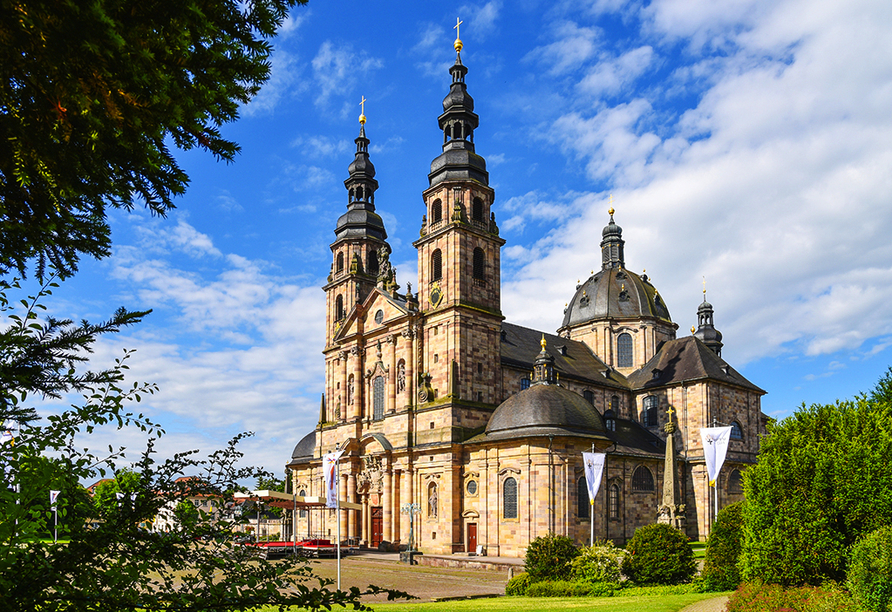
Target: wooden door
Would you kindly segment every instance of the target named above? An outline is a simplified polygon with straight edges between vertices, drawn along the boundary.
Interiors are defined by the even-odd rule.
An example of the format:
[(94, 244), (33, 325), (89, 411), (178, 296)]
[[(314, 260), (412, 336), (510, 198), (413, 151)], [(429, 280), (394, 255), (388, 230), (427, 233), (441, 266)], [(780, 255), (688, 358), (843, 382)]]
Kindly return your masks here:
[(469, 523), (467, 526), (468, 534), (467, 543), (467, 547), (466, 552), (476, 552), (477, 546), (477, 523)]
[(370, 548), (377, 548), (383, 540), (383, 506), (371, 507), (371, 537)]

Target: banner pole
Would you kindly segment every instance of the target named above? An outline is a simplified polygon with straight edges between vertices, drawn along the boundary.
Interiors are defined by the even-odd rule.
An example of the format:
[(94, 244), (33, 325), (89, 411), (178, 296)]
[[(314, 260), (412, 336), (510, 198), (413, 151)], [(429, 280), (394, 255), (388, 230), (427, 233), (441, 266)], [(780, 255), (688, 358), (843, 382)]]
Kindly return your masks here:
[(341, 591), (341, 541), (340, 518), (340, 505), (339, 490), (340, 486), (339, 469), (339, 457), (336, 461), (336, 477), (334, 485), (336, 487), (335, 491), (336, 503), (336, 519), (337, 527), (336, 531), (337, 539), (337, 589)]

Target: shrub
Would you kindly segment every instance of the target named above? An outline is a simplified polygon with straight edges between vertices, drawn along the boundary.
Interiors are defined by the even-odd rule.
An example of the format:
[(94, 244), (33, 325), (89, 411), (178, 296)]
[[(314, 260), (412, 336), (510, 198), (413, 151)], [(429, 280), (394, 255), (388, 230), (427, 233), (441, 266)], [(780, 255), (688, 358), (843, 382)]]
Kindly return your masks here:
[(609, 541), (600, 541), (589, 547), (583, 547), (579, 555), (572, 562), (572, 575), (575, 581), (593, 583), (606, 582), (619, 583), (621, 576), (622, 562), (625, 552)]
[(610, 597), (622, 590), (620, 586), (609, 583), (587, 583), (562, 580), (552, 581), (547, 580), (530, 584), (526, 594), (530, 597)]
[(727, 506), (720, 511), (707, 542), (705, 560), (700, 582), (710, 590), (722, 591), (735, 589), (740, 582), (739, 570), (737, 566), (740, 553), (743, 528), (743, 502), (737, 502)]
[(746, 497), (743, 540), (740, 562), (741, 576), (744, 580), (762, 579), (766, 582), (790, 585), (822, 583), (826, 579), (845, 580), (849, 550), (859, 538), (882, 526), (892, 524), (892, 472), (887, 465), (892, 452), (892, 373), (890, 369), (871, 393), (852, 400), (829, 405), (803, 406), (793, 415), (777, 424), (769, 424), (768, 433), (760, 443), (759, 462), (748, 469), (744, 484)]
[(861, 611), (849, 595), (831, 583), (818, 587), (810, 586), (786, 588), (776, 584), (764, 584), (760, 580), (742, 584), (731, 596), (725, 612), (777, 612), (781, 611), (798, 612), (857, 612)]
[(565, 580), (569, 578), (571, 573), (571, 563), (575, 557), (579, 555), (579, 550), (569, 537), (552, 534), (538, 537), (532, 541), (527, 549), (525, 559), (525, 566), (532, 582), (544, 580)]
[(630, 579), (639, 584), (673, 584), (690, 580), (696, 569), (692, 550), (685, 535), (678, 530), (666, 524), (653, 524), (638, 529), (626, 547), (622, 570)]
[(892, 609), (892, 526), (887, 526), (870, 533), (855, 544), (850, 555), (848, 574), (848, 586), (857, 601), (872, 612), (886, 612)]
[(507, 582), (505, 589), (505, 595), (526, 595), (528, 588), (530, 585), (530, 578), (528, 573), (523, 572), (516, 575)]

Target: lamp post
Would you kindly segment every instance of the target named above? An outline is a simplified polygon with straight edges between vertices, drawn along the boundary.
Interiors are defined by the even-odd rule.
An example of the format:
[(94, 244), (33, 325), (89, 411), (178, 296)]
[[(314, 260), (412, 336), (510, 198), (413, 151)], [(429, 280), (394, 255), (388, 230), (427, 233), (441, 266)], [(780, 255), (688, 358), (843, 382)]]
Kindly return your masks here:
[(410, 524), (410, 532), (409, 537), (408, 552), (411, 553), (413, 549), (414, 531), (414, 516), (422, 511), (419, 504), (413, 503), (406, 503), (401, 508), (401, 514), (409, 514)]

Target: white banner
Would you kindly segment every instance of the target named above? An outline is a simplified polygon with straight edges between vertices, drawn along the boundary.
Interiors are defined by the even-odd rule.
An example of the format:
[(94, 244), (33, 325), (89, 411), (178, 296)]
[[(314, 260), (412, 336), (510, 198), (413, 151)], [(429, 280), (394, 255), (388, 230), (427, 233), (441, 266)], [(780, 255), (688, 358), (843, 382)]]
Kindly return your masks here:
[(700, 428), (703, 445), (705, 458), (709, 481), (709, 486), (716, 486), (716, 482), (717, 478), (725, 459), (732, 429), (731, 426), (722, 427)]
[(338, 508), (338, 502), (337, 463), (344, 451), (337, 451), (323, 456), (323, 469), (325, 481), (326, 495), (326, 508)]
[(589, 497), (591, 506), (593, 504), (600, 485), (602, 475), (606, 457), (606, 453), (599, 453), (583, 452), (584, 469)]
[(5, 420), (0, 426), (0, 444), (7, 443), (14, 444), (14, 431), (8, 428)]
[(56, 510), (55, 504), (60, 493), (60, 491), (56, 490), (50, 490), (49, 495), (50, 503), (52, 507), (51, 508), (52, 510)]

